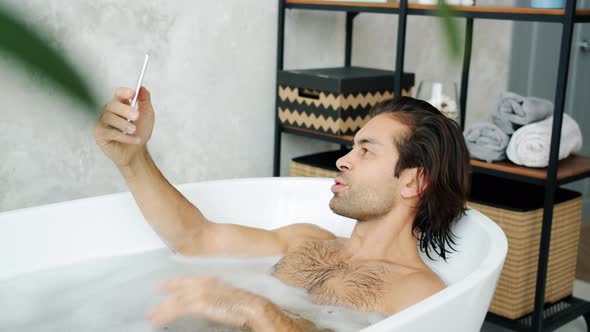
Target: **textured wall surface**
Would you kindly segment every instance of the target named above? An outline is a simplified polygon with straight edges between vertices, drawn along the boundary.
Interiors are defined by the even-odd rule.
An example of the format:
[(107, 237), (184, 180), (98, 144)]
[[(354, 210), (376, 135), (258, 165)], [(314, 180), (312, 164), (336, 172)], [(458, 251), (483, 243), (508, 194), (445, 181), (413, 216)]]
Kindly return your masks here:
[[(127, 2), (107, 0), (98, 1), (34, 0), (0, 0), (26, 17), (31, 25), (42, 28), (54, 46), (62, 50), (87, 76), (99, 97), (106, 103), (118, 85), (134, 85), (145, 50), (150, 50), (152, 56), (144, 84), (151, 90), (156, 113), (156, 126), (149, 147), (157, 163), (173, 184), (224, 178), (268, 176), (272, 174), (274, 95), (276, 51), (277, 0), (176, 1), (166, 2), (152, 0)], [(22, 70), (0, 52), (0, 93), (2, 100), (0, 127), (0, 211), (123, 191), (127, 189), (120, 175), (95, 144), (93, 138), (93, 120), (79, 112), (81, 106), (67, 98), (33, 73)], [(342, 65), (343, 61), (344, 14), (293, 10), (286, 15), (285, 69)], [(477, 21), (475, 28), (467, 123), (473, 123), (487, 112), (494, 97), (506, 87), (511, 26), (508, 22)], [(435, 18), (413, 17), (409, 19), (407, 41), (406, 70), (416, 73), (418, 79), (460, 79), (461, 66), (449, 64)], [(389, 69), (394, 67), (397, 17), (364, 13), (355, 19), (353, 64)], [(282, 173), (287, 174), (289, 160), (295, 156), (329, 149), (336, 146), (304, 138), (283, 135)]]

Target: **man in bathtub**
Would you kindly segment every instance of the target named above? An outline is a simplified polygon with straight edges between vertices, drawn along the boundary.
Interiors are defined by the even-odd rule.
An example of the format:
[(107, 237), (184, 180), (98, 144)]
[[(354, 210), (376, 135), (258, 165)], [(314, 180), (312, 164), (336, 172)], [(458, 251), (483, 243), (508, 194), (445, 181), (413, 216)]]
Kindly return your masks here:
[[(118, 88), (113, 99), (105, 105), (95, 127), (95, 141), (120, 170), (145, 218), (164, 241), (178, 253), (185, 255), (284, 256), (274, 267), (273, 275), (286, 284), (306, 288), (316, 303), (347, 306), (360, 310), (393, 314), (443, 289), (446, 285), (421, 259), (418, 251), (428, 248), (445, 259), (452, 250), (453, 237), (450, 228), (454, 221), (464, 214), (468, 183), (468, 153), (460, 128), (428, 103), (407, 97), (386, 101), (373, 108), (370, 121), (355, 135), (353, 150), (335, 163), (340, 171), (331, 190), (334, 194), (329, 206), (334, 213), (358, 220), (350, 239), (339, 238), (315, 225), (295, 224), (270, 231), (231, 224), (219, 224), (207, 218), (166, 180), (150, 157), (146, 144), (150, 138), (154, 123), (154, 112), (148, 91), (142, 86), (138, 98), (138, 111), (131, 108), (128, 101), (135, 95), (131, 88)], [(170, 296), (150, 314), (150, 319), (158, 326), (184, 316), (193, 316), (236, 326), (245, 326), (257, 331), (299, 331), (302, 327), (266, 298), (222, 283), (214, 278), (195, 278), (189, 276), (161, 285)]]

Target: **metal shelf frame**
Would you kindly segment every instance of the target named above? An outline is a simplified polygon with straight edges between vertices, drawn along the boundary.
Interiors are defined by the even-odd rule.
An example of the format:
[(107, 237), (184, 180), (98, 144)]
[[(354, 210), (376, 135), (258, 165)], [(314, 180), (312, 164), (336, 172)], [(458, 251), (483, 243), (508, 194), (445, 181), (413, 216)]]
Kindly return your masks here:
[[(545, 189), (544, 205), (535, 296), (535, 304), (533, 313), (524, 318), (513, 320), (489, 313), (486, 317), (487, 321), (515, 331), (551, 331), (583, 315), (590, 330), (590, 302), (570, 297), (553, 304), (544, 302), (546, 283), (553, 208), (555, 199), (555, 191), (560, 184), (582, 179), (590, 176), (589, 172), (578, 174), (561, 181), (557, 181), (558, 154), (566, 95), (574, 23), (590, 23), (590, 10), (576, 10), (577, 0), (567, 0), (565, 10), (486, 9), (481, 7), (456, 7), (453, 16), (465, 18), (465, 41), (460, 92), (461, 127), (464, 128), (471, 58), (474, 19), (514, 20), (521, 21), (554, 22), (562, 24), (562, 33), (554, 107), (554, 119), (552, 127), (551, 145), (546, 179), (540, 179), (479, 167), (472, 167), (472, 171), (490, 174), (501, 177), (543, 185)], [(277, 73), (283, 69), (284, 61), (284, 37), (285, 13), (286, 9), (301, 10), (321, 10), (346, 12), (345, 66), (350, 66), (352, 54), (352, 37), (354, 18), (360, 13), (378, 13), (399, 15), (397, 31), (397, 44), (395, 70), (395, 95), (401, 95), (401, 81), (404, 65), (407, 16), (414, 15), (439, 16), (433, 6), (408, 5), (408, 0), (401, 0), (397, 3), (373, 3), (333, 2), (306, 0), (278, 0), (277, 59), (276, 65)], [(275, 130), (273, 176), (280, 176), (281, 134), (285, 133), (309, 137), (343, 145), (350, 145), (350, 139), (326, 135), (319, 135), (282, 126), (278, 117), (278, 97), (275, 106)]]

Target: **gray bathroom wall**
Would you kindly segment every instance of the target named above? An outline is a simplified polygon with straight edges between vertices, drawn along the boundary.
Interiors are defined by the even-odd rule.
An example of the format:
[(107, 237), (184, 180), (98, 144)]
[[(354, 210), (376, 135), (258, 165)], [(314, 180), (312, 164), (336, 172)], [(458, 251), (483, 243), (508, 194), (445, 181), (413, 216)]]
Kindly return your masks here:
[[(173, 1), (132, 1), (0, 0), (0, 4), (12, 8), (25, 17), (31, 25), (42, 29), (54, 46), (62, 50), (84, 73), (102, 102), (109, 101), (116, 86), (133, 86), (145, 52), (150, 49), (151, 59), (144, 83), (151, 91), (156, 114), (156, 124), (149, 148), (156, 162), (173, 184), (225, 178), (272, 176), (276, 48), (277, 0)], [(0, 52), (0, 95), (2, 99), (0, 130), (0, 211), (8, 210), (123, 191), (127, 188), (113, 165), (95, 145), (93, 137), (93, 117), (84, 116), (80, 105), (66, 97), (36, 74), (23, 70)], [(342, 65), (343, 61), (344, 33), (344, 14), (306, 11), (289, 11), (286, 17), (285, 69)], [(512, 23), (495, 21), (477, 21), (475, 28), (467, 124), (477, 121), (488, 111), (495, 96), (506, 88)], [(424, 79), (460, 79), (461, 67), (449, 61), (436, 18), (410, 17), (407, 37), (406, 70), (415, 73), (417, 82)], [(394, 68), (397, 18), (392, 15), (364, 14), (356, 18), (354, 31), (353, 64), (387, 69)], [(283, 135), (282, 175), (288, 175), (288, 161), (295, 156), (330, 149), (337, 146), (304, 138)]]

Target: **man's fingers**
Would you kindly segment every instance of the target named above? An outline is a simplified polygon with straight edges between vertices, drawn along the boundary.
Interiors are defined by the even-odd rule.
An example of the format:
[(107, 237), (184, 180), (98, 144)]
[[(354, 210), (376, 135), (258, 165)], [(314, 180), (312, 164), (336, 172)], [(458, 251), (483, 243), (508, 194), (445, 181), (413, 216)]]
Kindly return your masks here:
[(114, 96), (117, 100), (121, 101), (124, 100), (128, 100), (134, 97), (135, 92), (133, 89), (126, 87), (120, 87), (115, 90)]
[(188, 286), (191, 281), (195, 279), (194, 277), (180, 277), (169, 281), (165, 282), (161, 284), (160, 289), (164, 291), (172, 291), (181, 287)]
[(210, 280), (218, 278), (214, 276), (207, 276), (203, 277), (181, 277), (161, 284), (160, 291), (171, 292), (184, 287), (189, 287), (193, 288), (196, 286), (200, 286), (204, 283)]
[(104, 124), (99, 128), (97, 128), (98, 136), (100, 140), (105, 142), (114, 141), (126, 144), (137, 144), (141, 143), (141, 138), (137, 136), (130, 135), (124, 134), (121, 130), (108, 127)]
[(145, 102), (150, 101), (151, 97), (150, 92), (143, 86), (141, 86), (140, 89), (138, 97), (138, 102)]
[(105, 106), (102, 110), (102, 113), (110, 112), (118, 115), (124, 118), (132, 120), (136, 120), (139, 116), (139, 112), (128, 105), (116, 100), (113, 100), (108, 103)]
[(159, 326), (173, 321), (181, 316), (185, 314), (185, 310), (187, 306), (184, 304), (178, 292), (177, 294), (170, 296), (150, 313), (149, 318), (153, 323)]
[(131, 134), (135, 132), (136, 128), (134, 124), (129, 122), (123, 118), (113, 113), (109, 112), (104, 112), (101, 117), (101, 121), (106, 125), (120, 130), (126, 133)]

